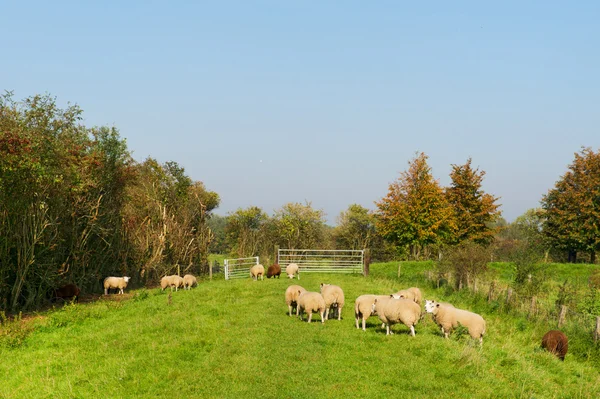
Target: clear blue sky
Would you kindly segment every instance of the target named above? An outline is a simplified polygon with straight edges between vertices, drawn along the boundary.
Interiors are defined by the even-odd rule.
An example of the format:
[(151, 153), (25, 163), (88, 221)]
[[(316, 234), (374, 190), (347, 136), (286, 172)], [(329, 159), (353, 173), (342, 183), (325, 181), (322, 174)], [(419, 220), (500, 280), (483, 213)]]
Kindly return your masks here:
[(435, 176), (447, 186), (451, 164), (462, 164), (471, 156), (474, 165), (487, 172), (483, 189), (500, 198), (504, 217), (510, 221), (534, 206), (563, 173), (581, 146), (600, 147), (600, 2), (508, 1), (497, 2), (303, 1), (220, 1), (216, 2), (148, 1), (5, 1), (0, 2), (0, 18), (3, 35), (0, 60), (0, 89), (14, 90), (16, 98), (47, 92), (57, 97), (61, 104), (78, 103), (85, 111), (86, 125), (116, 125), (138, 161), (151, 156), (162, 162), (175, 159), (190, 175), (221, 195), (220, 214), (256, 204), (269, 213), (288, 202), (309, 202), (326, 212), (331, 223), (351, 202), (373, 208), (418, 150), (427, 153)]

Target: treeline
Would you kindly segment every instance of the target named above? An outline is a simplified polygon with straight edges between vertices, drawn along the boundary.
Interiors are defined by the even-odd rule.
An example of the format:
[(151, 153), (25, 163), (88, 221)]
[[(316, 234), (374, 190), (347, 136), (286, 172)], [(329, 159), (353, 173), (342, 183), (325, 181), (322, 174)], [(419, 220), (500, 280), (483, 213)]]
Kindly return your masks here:
[(0, 98), (0, 309), (13, 311), (35, 307), (52, 296), (52, 290), (66, 283), (75, 283), (85, 292), (101, 292), (102, 279), (109, 275), (130, 275), (134, 284), (145, 283), (173, 270), (178, 264), (183, 271), (206, 272), (208, 265), (207, 253), (213, 235), (205, 223), (211, 212), (219, 203), (219, 195), (206, 189), (202, 183), (192, 181), (175, 161), (161, 164), (151, 158), (139, 164), (133, 160), (124, 140), (114, 127), (87, 127), (82, 124), (82, 110), (75, 104), (61, 110), (53, 97), (37, 95), (17, 102), (9, 92)]

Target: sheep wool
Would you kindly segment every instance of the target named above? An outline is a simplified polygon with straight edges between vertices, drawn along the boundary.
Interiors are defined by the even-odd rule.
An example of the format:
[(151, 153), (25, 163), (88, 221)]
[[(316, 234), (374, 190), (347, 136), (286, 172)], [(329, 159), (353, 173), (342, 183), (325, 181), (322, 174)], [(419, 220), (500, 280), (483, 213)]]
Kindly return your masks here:
[(288, 276), (288, 278), (293, 279), (295, 275), (299, 281), (300, 278), (299, 273), (299, 266), (293, 262), (286, 267), (286, 273)]
[(410, 288), (403, 290), (397, 292), (396, 295), (398, 295), (403, 299), (407, 299), (412, 300), (416, 303), (420, 305), (422, 301), (422, 294), (419, 288), (415, 287), (410, 287)]
[(161, 279), (161, 289), (164, 291), (167, 287), (171, 287), (171, 291), (172, 291), (174, 287), (177, 292), (178, 288), (185, 286), (184, 285), (184, 279), (181, 277), (177, 275), (169, 275), (171, 276), (166, 276)]
[(542, 348), (543, 348), (556, 356), (563, 362), (568, 350), (568, 339), (566, 335), (562, 332), (557, 330), (551, 330), (544, 335), (542, 339)]
[(441, 328), (446, 339), (450, 331), (458, 326), (459, 324), (467, 328), (470, 336), (475, 339), (479, 339), (481, 345), (483, 341), (483, 336), (486, 330), (486, 324), (484, 319), (479, 315), (475, 313), (439, 303), (435, 301), (427, 300), (425, 306), (426, 312), (432, 314), (434, 320)]
[(421, 314), (421, 309), (419, 305), (412, 300), (406, 299), (402, 299), (396, 294), (388, 296), (390, 297), (380, 299), (376, 298), (373, 305), (373, 311), (376, 311), (379, 318), (386, 327), (386, 335), (394, 334), (390, 329), (393, 324), (401, 323), (410, 328), (410, 332), (413, 337), (415, 336), (415, 331), (414, 327), (419, 321)]
[(124, 290), (127, 286), (130, 277), (125, 276), (123, 277), (109, 277), (105, 278), (103, 283), (104, 289), (104, 294), (108, 296), (108, 289), (119, 289), (119, 294), (123, 294)]
[(341, 320), (341, 315), (345, 302), (344, 293), (340, 286), (334, 285), (321, 283), (320, 287), (320, 291), (325, 301), (326, 311), (325, 318), (329, 320), (329, 313), (332, 308), (334, 313), (337, 311), (338, 320)]
[(186, 274), (183, 278), (183, 285), (184, 289), (190, 290), (193, 286), (197, 286), (197, 281), (196, 277), (190, 274)]
[(291, 285), (286, 289), (285, 296), (285, 301), (288, 307), (289, 311), (289, 316), (292, 316), (292, 310), (295, 309), (297, 313), (297, 301), (300, 293), (306, 292), (306, 289), (298, 285)]
[(317, 292), (303, 292), (300, 290), (298, 290), (297, 309), (297, 314), (300, 318), (300, 320), (303, 320), (303, 314), (304, 312), (308, 313), (308, 322), (311, 322), (313, 312), (319, 313), (321, 317), (321, 323), (323, 324), (325, 321), (325, 317), (324, 317), (326, 305), (324, 300), (321, 294)]
[(358, 297), (355, 301), (355, 316), (356, 328), (359, 329), (359, 321), (362, 317), (362, 327), (363, 331), (366, 331), (366, 320), (371, 316), (376, 315), (376, 313), (373, 309), (373, 304), (375, 301), (375, 299), (388, 298), (390, 295), (381, 295), (365, 294)]
[(264, 267), (262, 264), (258, 264), (253, 266), (250, 268), (250, 275), (253, 280), (258, 280), (259, 276), (262, 281), (265, 271)]
[(272, 278), (270, 277), (276, 278), (274, 277), (280, 278), (281, 270), (281, 268), (279, 264), (274, 264), (270, 266), (269, 267), (267, 271), (267, 278)]

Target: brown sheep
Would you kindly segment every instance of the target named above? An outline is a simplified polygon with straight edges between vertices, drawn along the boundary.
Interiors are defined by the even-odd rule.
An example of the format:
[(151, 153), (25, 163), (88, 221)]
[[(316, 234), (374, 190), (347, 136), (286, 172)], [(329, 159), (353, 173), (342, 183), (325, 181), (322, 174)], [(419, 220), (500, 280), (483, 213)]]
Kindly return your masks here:
[(53, 300), (61, 299), (66, 301), (67, 300), (75, 299), (76, 302), (79, 302), (80, 290), (75, 284), (70, 283), (63, 286), (55, 290), (54, 291)]
[(568, 339), (566, 335), (562, 332), (557, 330), (551, 330), (544, 335), (542, 339), (542, 347), (551, 353), (555, 354), (563, 362), (568, 350)]
[(269, 267), (267, 271), (267, 278), (269, 278), (277, 276), (277, 278), (279, 278), (281, 273), (281, 268), (279, 264), (274, 264), (270, 266)]

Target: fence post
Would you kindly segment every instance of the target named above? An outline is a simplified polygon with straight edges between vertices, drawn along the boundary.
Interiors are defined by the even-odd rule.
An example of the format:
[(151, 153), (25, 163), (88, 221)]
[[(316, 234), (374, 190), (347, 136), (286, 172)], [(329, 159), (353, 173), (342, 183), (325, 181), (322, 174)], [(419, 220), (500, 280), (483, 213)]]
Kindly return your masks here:
[(490, 286), (488, 294), (488, 302), (491, 302), (493, 299), (495, 288), (495, 280), (491, 280), (493, 281), (490, 284)]
[(600, 340), (600, 316), (597, 316), (596, 319), (596, 325), (594, 335), (594, 339), (596, 342)]
[(366, 277), (368, 277), (370, 269), (370, 262), (371, 260), (370, 249), (364, 249), (363, 255), (364, 257), (363, 262), (364, 260), (364, 268), (363, 275)]
[(275, 245), (274, 247), (275, 255), (275, 262), (273, 263), (279, 264), (279, 251), (280, 247), (279, 245)]
[(567, 306), (563, 305), (561, 305), (561, 310), (559, 315), (558, 326), (559, 328), (565, 323), (567, 310)]
[(401, 263), (399, 263), (398, 266), (398, 270), (397, 277), (399, 278), (401, 274)]
[(212, 265), (210, 261), (208, 261), (209, 271), (209, 279), (212, 280), (213, 268), (214, 262)]
[(509, 304), (510, 304), (512, 298), (513, 292), (512, 288), (509, 287), (507, 290), (507, 294), (506, 303)]
[(531, 305), (529, 315), (529, 317), (532, 317), (536, 312), (536, 298), (537, 297), (533, 296), (531, 301)]

